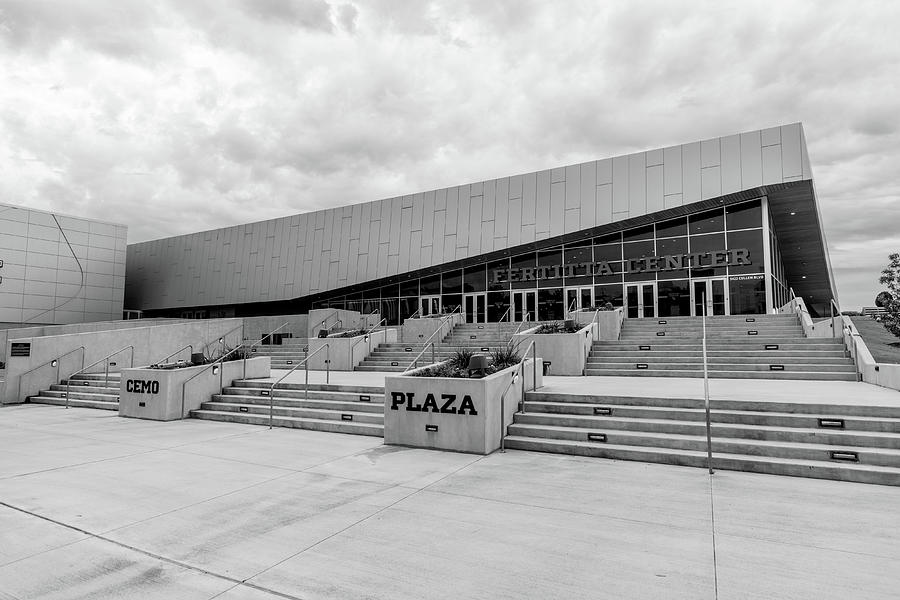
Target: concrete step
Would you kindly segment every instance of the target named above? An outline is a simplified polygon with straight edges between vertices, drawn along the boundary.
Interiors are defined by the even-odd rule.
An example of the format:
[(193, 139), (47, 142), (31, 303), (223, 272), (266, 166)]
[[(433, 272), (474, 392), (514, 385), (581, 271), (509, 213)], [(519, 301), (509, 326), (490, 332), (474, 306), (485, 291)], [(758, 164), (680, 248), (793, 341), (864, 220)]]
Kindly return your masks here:
[(353, 368), (355, 371), (366, 372), (403, 372), (407, 370), (408, 362), (405, 366), (401, 364), (394, 366), (389, 365), (369, 364), (364, 363)]
[[(341, 384), (322, 384), (312, 383), (307, 386), (303, 383), (296, 383), (282, 382), (277, 385), (276, 390), (303, 390), (307, 388), (311, 391), (334, 392), (343, 392), (363, 394), (377, 395), (384, 396), (384, 387)], [(271, 382), (266, 382), (259, 379), (242, 379), (233, 381), (233, 387), (246, 388), (267, 388), (271, 386)]]
[[(83, 373), (71, 377), (72, 381), (90, 381), (105, 380), (107, 376), (103, 373)], [(109, 381), (119, 381), (121, 378), (121, 373), (117, 371), (118, 372), (109, 372), (108, 377)]]
[[(847, 415), (838, 407), (826, 406), (822, 411), (812, 414), (798, 414), (794, 412), (762, 411), (764, 410), (711, 409), (710, 418), (713, 423), (739, 424), (760, 426), (793, 427), (834, 431), (834, 429), (820, 427), (820, 419), (826, 419), (831, 421), (840, 420), (844, 426), (838, 431), (867, 431), (900, 434), (900, 418), (860, 416)], [(705, 409), (701, 407), (687, 407), (627, 405), (602, 403), (536, 401), (526, 400), (525, 405), (526, 413), (537, 413), (590, 416), (596, 416), (596, 410), (607, 411), (609, 417), (643, 419), (669, 419), (677, 421), (688, 421), (705, 422)], [(751, 408), (764, 407), (764, 403), (759, 403)]]
[[(276, 396), (272, 401), (273, 405), (282, 407), (318, 409), (345, 412), (361, 412), (378, 414), (383, 418), (384, 407), (383, 403), (374, 403), (355, 401), (341, 401), (312, 398), (308, 399)], [(218, 394), (212, 396), (212, 402), (219, 402), (249, 405), (259, 405), (268, 407), (270, 401), (268, 396), (261, 396), (230, 394)]]
[[(710, 371), (709, 376), (713, 378), (758, 379), (828, 380), (833, 381), (857, 381), (856, 373), (826, 372), (827, 371), (809, 372), (771, 371), (746, 371), (723, 370), (719, 371)], [(668, 370), (660, 369), (656, 370), (620, 369), (603, 369), (592, 368), (584, 370), (586, 376), (627, 376), (650, 377), (703, 377), (702, 369), (696, 370)]]
[[(94, 393), (100, 393), (118, 395), (120, 391), (120, 387), (117, 381), (115, 386), (112, 385), (113, 381), (110, 381), (111, 386), (105, 387), (100, 381), (98, 385), (82, 385), (78, 382), (73, 381), (69, 388), (69, 389), (73, 394), (79, 391)], [(50, 387), (50, 391), (65, 392), (68, 387), (64, 384), (52, 384)]]
[[(272, 407), (273, 414), (280, 417), (302, 418), (309, 419), (372, 424), (383, 424), (383, 412), (377, 413), (350, 410), (344, 411), (334, 409), (320, 408), (299, 407), (277, 404)], [(256, 404), (249, 404), (216, 400), (202, 403), (201, 410), (268, 416), (270, 409), (268, 405)]]
[[(379, 393), (313, 389), (312, 384), (308, 391), (304, 389), (287, 389), (279, 385), (274, 392), (274, 397), (279, 398), (309, 399), (344, 402), (366, 402), (372, 404), (384, 404), (383, 388), (374, 388), (379, 389)], [(226, 386), (223, 390), (223, 394), (230, 395), (259, 396), (267, 399), (271, 386), (259, 385), (255, 386)]]
[[(786, 356), (782, 354), (764, 356), (742, 355), (723, 356), (719, 355), (707, 357), (710, 364), (732, 364), (755, 365), (783, 364), (800, 365), (848, 365), (853, 366), (852, 360), (846, 357), (811, 357), (806, 354), (794, 356)], [(587, 361), (587, 365), (607, 365), (645, 363), (651, 365), (664, 363), (668, 364), (703, 365), (703, 356), (674, 356), (662, 354), (648, 356), (636, 355), (600, 355), (591, 355)]]
[[(849, 359), (842, 359), (843, 363), (835, 364), (830, 364), (783, 361), (771, 363), (767, 362), (708, 362), (708, 370), (717, 372), (726, 370), (736, 372), (751, 371), (771, 373), (789, 372), (793, 373), (802, 372), (819, 372), (850, 373), (856, 376), (856, 368)], [(652, 371), (663, 370), (683, 370), (698, 369), (702, 371), (703, 365), (702, 361), (690, 361), (678, 360), (651, 362), (645, 361), (634, 363), (604, 362), (588, 361), (588, 365), (591, 370), (614, 370), (633, 371), (648, 370)], [(773, 365), (784, 369), (771, 369)], [(648, 365), (644, 369), (639, 365)]]
[[(98, 390), (94, 388), (88, 388), (78, 389), (74, 388), (69, 393), (69, 399), (79, 399), (92, 400), (103, 399), (110, 401), (118, 402), (119, 396), (119, 390), (107, 391), (105, 387)], [(40, 395), (45, 397), (62, 398), (66, 398), (66, 392), (63, 385), (63, 390), (52, 389), (40, 391)], [(51, 386), (55, 388), (60, 386)]]
[[(809, 428), (751, 425), (740, 423), (712, 423), (712, 436), (718, 438), (777, 441), (795, 443), (815, 443), (839, 446), (856, 446), (900, 450), (900, 434), (874, 431), (855, 431)], [(661, 434), (705, 436), (705, 422), (693, 421), (677, 421), (669, 419), (657, 419), (538, 413), (518, 413), (509, 430), (511, 434), (516, 426), (522, 425), (566, 429), (571, 428), (605, 432), (614, 431), (628, 431)]]
[[(383, 426), (378, 424), (347, 421), (284, 416), (276, 416), (273, 420), (273, 426), (287, 427), (330, 432), (383, 437)], [(261, 415), (248, 413), (198, 409), (191, 412), (191, 416), (200, 419), (269, 426), (268, 414)]]
[[(831, 461), (793, 460), (735, 454), (713, 456), (713, 467), (719, 469), (806, 477), (888, 485), (900, 485), (900, 469), (896, 468)], [(581, 441), (560, 440), (517, 436), (509, 436), (505, 439), (507, 448), (617, 459), (680, 465), (706, 468), (706, 452), (622, 445)]]
[[(830, 461), (832, 452), (851, 452), (857, 455), (857, 463), (862, 464), (900, 468), (900, 449), (867, 447), (858, 445), (848, 446), (841, 444), (807, 443), (749, 439), (712, 437), (712, 449), (714, 454), (740, 454), (773, 458)], [(705, 435), (663, 434), (637, 431), (590, 429), (570, 427), (544, 427), (511, 425), (508, 434), (522, 437), (545, 438), (573, 441), (591, 441), (588, 436), (603, 433), (606, 437), (606, 443), (619, 445), (638, 446), (705, 452), (707, 440)]]
[[(757, 347), (762, 349), (767, 345), (777, 345), (781, 348), (789, 349), (806, 348), (844, 348), (843, 341), (829, 338), (816, 339), (804, 338), (771, 338), (751, 336), (727, 340), (707, 340), (707, 348), (732, 348)], [(653, 337), (642, 340), (605, 340), (597, 341), (592, 344), (593, 348), (602, 347), (615, 348), (628, 347), (636, 349), (641, 345), (660, 346), (679, 346), (697, 348), (702, 346), (702, 340), (689, 340), (681, 338)]]
[[(900, 419), (900, 405), (890, 406), (863, 405), (852, 403), (827, 403), (723, 399), (712, 398), (710, 402), (711, 408), (715, 410), (788, 413), (810, 415), (829, 415), (838, 414), (857, 417), (873, 417), (893, 419)], [(611, 395), (576, 395), (538, 390), (526, 392), (526, 402), (544, 402), (599, 405), (672, 408), (704, 408), (703, 398), (648, 397)]]
[[(68, 406), (70, 407), (99, 409), (104, 410), (118, 411), (118, 397), (114, 400), (108, 400), (101, 397), (89, 399), (87, 398), (73, 398), (69, 399)], [(66, 406), (66, 400), (64, 397), (52, 396), (48, 396), (43, 393), (39, 395), (30, 397), (29, 402), (33, 403)]]

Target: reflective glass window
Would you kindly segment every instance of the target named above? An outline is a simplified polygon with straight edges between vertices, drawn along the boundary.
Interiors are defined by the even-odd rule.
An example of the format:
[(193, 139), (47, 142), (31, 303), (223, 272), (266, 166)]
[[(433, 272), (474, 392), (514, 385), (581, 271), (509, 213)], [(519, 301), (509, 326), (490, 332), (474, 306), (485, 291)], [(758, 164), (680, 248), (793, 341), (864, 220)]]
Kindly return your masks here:
[(731, 205), (726, 207), (726, 221), (728, 230), (754, 228), (762, 227), (762, 214), (761, 203), (758, 199), (754, 201)]
[(446, 294), (449, 293), (461, 293), (462, 289), (462, 271), (460, 270), (453, 271), (444, 273), (442, 277), (442, 293)]
[(714, 210), (696, 214), (689, 217), (689, 227), (691, 235), (705, 233), (724, 231), (724, 214), (722, 209), (716, 209)]
[(656, 238), (682, 236), (687, 235), (687, 217), (682, 217), (677, 219), (661, 222), (656, 225)]
[(763, 237), (761, 229), (728, 232), (728, 245), (730, 250), (743, 249), (748, 250), (750, 265), (735, 265), (729, 266), (729, 274), (738, 274), (763, 273), (765, 267), (763, 255)]

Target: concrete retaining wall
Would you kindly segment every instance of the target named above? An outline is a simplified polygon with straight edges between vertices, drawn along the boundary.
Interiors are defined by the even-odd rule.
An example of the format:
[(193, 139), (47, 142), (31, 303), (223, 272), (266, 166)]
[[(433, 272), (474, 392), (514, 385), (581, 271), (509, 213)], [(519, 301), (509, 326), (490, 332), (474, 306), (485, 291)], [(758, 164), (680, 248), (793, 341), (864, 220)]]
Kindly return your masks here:
[(309, 322), (308, 315), (304, 314), (290, 315), (265, 316), (253, 317), (243, 317), (244, 329), (244, 340), (251, 344), (260, 340), (265, 335), (280, 327), (277, 333), (282, 334), (290, 333), (294, 337), (302, 338), (308, 336)]
[[(112, 370), (119, 371), (124, 366), (147, 365), (157, 362), (166, 355), (188, 344), (194, 344), (195, 352), (209, 341), (225, 336), (225, 344), (232, 348), (241, 342), (241, 319), (211, 319), (207, 320), (192, 320), (132, 328), (37, 337), (10, 339), (7, 343), (7, 353), (13, 343), (30, 343), (30, 357), (8, 357), (5, 388), (2, 397), (3, 403), (23, 402), (26, 397), (33, 395), (86, 366), (121, 348), (130, 345), (134, 346), (133, 362), (128, 351), (110, 359), (117, 363)], [(104, 362), (91, 371), (100, 372), (104, 371)], [(51, 364), (52, 360), (65, 354), (55, 367)], [(26, 374), (25, 379), (20, 382), (21, 375)], [(225, 334), (237, 327), (237, 331)]]
[(401, 329), (401, 341), (405, 343), (419, 344), (423, 343), (436, 331), (442, 327), (445, 333), (438, 335), (443, 337), (450, 333), (455, 325), (463, 322), (464, 318), (460, 313), (455, 313), (451, 315), (443, 317), (407, 319), (403, 322)]
[(585, 365), (598, 330), (597, 323), (589, 323), (577, 332), (573, 333), (541, 334), (533, 333), (538, 327), (532, 328), (514, 336), (513, 340), (519, 353), (525, 352), (529, 344), (533, 341), (535, 345), (535, 354), (545, 362), (551, 362), (550, 375), (579, 376), (584, 374)]
[(611, 311), (578, 311), (572, 314), (578, 324), (584, 325), (596, 321), (598, 325), (596, 340), (618, 340), (624, 320), (624, 312), (622, 308), (617, 308)]
[(381, 316), (377, 313), (372, 315), (362, 315), (360, 312), (340, 309), (315, 309), (309, 311), (308, 318), (307, 333), (307, 337), (312, 338), (316, 337), (320, 329), (327, 329), (335, 325), (339, 319), (341, 322), (337, 329), (367, 329), (374, 326), (381, 320)]
[(165, 421), (180, 419), (188, 415), (190, 411), (198, 409), (203, 402), (209, 401), (214, 394), (220, 394), (223, 386), (231, 385), (234, 380), (241, 378), (258, 378), (270, 376), (270, 357), (255, 357), (244, 361), (229, 361), (215, 365), (204, 365), (168, 370), (140, 368), (124, 369), (122, 373), (119, 404), (119, 416)]
[[(384, 425), (385, 443), (416, 447), (486, 454), (499, 448), (501, 436), (512, 421), (522, 395), (523, 378), (519, 377), (509, 386), (519, 367), (511, 367), (481, 379), (415, 377), (407, 375), (385, 377), (385, 414)], [(524, 389), (529, 390), (542, 385), (542, 365), (539, 358), (535, 366), (530, 358), (525, 365)], [(466, 398), (471, 402), (471, 410), (459, 413)], [(432, 408), (421, 409), (428, 401), (429, 395), (435, 400)], [(437, 431), (427, 431), (425, 427), (437, 427)], [(505, 394), (501, 408), (501, 394)]]
[(317, 370), (325, 370), (326, 351), (319, 352), (313, 356), (314, 352), (328, 344), (327, 356), (330, 361), (330, 369), (337, 371), (351, 371), (367, 357), (372, 349), (376, 348), (381, 343), (396, 341), (397, 333), (395, 329), (374, 330), (369, 336), (369, 340), (365, 341), (366, 336), (345, 337), (309, 338), (308, 354), (309, 358), (308, 364), (310, 369)]

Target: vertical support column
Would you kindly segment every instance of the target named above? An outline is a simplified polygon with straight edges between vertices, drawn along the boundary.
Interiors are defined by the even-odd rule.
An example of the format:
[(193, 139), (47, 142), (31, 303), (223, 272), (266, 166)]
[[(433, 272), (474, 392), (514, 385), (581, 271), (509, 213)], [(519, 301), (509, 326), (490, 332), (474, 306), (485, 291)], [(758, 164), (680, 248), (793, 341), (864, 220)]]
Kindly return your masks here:
[(772, 251), (770, 241), (770, 219), (767, 195), (761, 198), (762, 214), (763, 250), (766, 312), (775, 313), (772, 285)]

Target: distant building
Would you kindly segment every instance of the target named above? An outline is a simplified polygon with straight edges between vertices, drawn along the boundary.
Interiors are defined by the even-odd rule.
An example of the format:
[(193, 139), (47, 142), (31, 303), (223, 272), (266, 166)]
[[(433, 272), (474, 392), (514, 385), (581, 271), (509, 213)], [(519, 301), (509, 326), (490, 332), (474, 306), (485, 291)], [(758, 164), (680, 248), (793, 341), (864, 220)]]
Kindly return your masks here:
[(144, 311), (145, 316), (191, 317), (299, 313), (315, 307), (338, 307), (382, 314), (393, 325), (416, 313), (427, 315), (460, 307), (469, 322), (493, 322), (510, 311), (513, 319), (561, 319), (570, 310), (609, 303), (624, 307), (628, 319), (702, 314), (761, 314), (787, 304), (792, 292), (803, 297), (812, 315), (826, 315), (836, 293), (801, 123), (782, 126), (610, 158), (232, 227), (128, 245), (126, 308)]
[(0, 326), (64, 324), (121, 319), (125, 284), (126, 226), (42, 211), (0, 203)]

